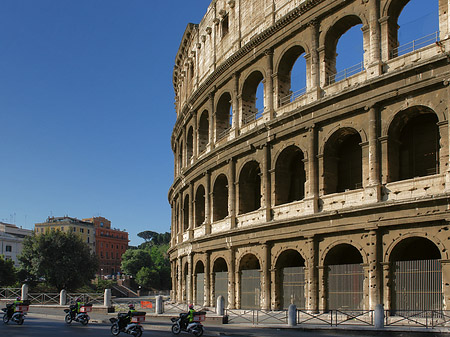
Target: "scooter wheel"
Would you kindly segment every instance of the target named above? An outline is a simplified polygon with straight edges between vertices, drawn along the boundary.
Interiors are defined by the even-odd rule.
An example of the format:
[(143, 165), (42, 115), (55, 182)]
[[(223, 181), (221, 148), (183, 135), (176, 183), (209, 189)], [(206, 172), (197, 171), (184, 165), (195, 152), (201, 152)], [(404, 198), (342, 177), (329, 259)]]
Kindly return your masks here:
[(172, 325), (171, 329), (172, 333), (176, 335), (180, 334), (181, 330), (180, 326), (177, 324), (173, 324), (175, 325)]
[(116, 336), (119, 335), (120, 331), (118, 324), (113, 324), (111, 327), (111, 331), (112, 335)]
[(194, 335), (197, 337), (201, 337), (202, 336), (204, 331), (203, 332), (203, 327), (199, 326), (201, 327), (196, 328), (195, 333), (194, 331)]
[(19, 319), (17, 323), (19, 324), (17, 325), (22, 325), (24, 322), (24, 318), (22, 317), (20, 318)]
[(67, 314), (65, 317), (65, 323), (67, 324), (71, 324), (72, 320), (72, 318), (70, 314)]
[(7, 315), (8, 314), (4, 314), (3, 319), (3, 323), (6, 324), (8, 323), (10, 319)]

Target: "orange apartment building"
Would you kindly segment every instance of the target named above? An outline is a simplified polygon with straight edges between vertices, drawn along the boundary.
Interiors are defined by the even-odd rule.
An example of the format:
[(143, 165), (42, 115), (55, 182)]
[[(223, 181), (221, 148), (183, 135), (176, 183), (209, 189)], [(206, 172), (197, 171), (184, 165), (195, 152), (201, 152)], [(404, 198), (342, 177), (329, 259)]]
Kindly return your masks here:
[(128, 232), (111, 228), (111, 221), (103, 217), (94, 217), (82, 220), (93, 223), (95, 230), (95, 249), (99, 263), (98, 275), (102, 276), (114, 275), (120, 272), (121, 274), (121, 260), (122, 254), (128, 249)]

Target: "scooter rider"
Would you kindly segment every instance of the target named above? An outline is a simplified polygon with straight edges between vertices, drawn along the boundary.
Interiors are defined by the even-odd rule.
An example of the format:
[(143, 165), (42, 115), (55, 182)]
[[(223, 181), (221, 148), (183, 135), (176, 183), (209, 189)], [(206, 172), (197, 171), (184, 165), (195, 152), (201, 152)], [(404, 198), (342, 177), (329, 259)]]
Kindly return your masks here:
[(195, 310), (194, 309), (194, 305), (192, 304), (189, 305), (189, 310), (186, 317), (185, 318), (185, 324), (187, 325), (186, 330), (188, 331), (195, 325), (194, 320), (194, 314)]
[(85, 304), (81, 301), (81, 298), (77, 298), (75, 302), (75, 305), (72, 305), (70, 306), (72, 318), (75, 318), (77, 314), (81, 313), (80, 312), (80, 308)]
[(21, 302), (21, 297), (17, 297), (15, 301), (7, 306), (8, 309), (7, 314), (8, 317), (11, 318), (15, 311), (16, 306), (22, 304), (23, 302), (22, 300)]
[(122, 329), (123, 329), (131, 323), (132, 317), (132, 313), (137, 311), (135, 309), (135, 308), (133, 304), (130, 304), (128, 305), (129, 309), (128, 313), (124, 316), (120, 317), (119, 322), (119, 328)]

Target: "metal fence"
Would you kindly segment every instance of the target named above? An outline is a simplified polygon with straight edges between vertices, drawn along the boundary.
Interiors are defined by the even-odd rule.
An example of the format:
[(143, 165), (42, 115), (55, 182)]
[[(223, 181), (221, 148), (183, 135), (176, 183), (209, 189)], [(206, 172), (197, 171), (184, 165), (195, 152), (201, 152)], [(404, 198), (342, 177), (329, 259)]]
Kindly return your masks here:
[(0, 288), (0, 299), (14, 299), (20, 296), (21, 296), (21, 288)]
[(214, 296), (213, 303), (215, 306), (218, 297), (223, 295), (224, 301), (224, 307), (227, 307), (228, 303), (228, 272), (215, 272), (214, 275), (215, 284), (214, 291)]
[(281, 277), (283, 278), (281, 282), (283, 289), (282, 308), (287, 309), (290, 304), (294, 304), (300, 308), (305, 307), (305, 298), (304, 294), (305, 286), (305, 278), (304, 267), (285, 267), (282, 271)]
[(390, 52), (390, 58), (393, 58), (401, 56), (434, 43), (436, 43), (440, 40), (439, 35), (439, 31), (435, 32), (420, 38), (412, 41), (406, 44), (400, 46), (394, 49)]
[(281, 106), (290, 103), (294, 101), (298, 98), (306, 94), (307, 89), (305, 86), (304, 88), (294, 91), (283, 97), (281, 97), (279, 101)]
[(364, 272), (361, 264), (347, 264), (343, 265), (330, 265), (328, 273), (328, 292), (329, 298), (328, 307), (346, 310), (352, 309), (356, 309), (360, 310), (363, 309), (363, 292)]
[(195, 300), (195, 304), (200, 305), (202, 305), (204, 301), (204, 278), (205, 274), (203, 273), (197, 273), (196, 276), (196, 289)]
[(247, 309), (258, 309), (260, 306), (260, 289), (261, 285), (260, 270), (253, 269), (249, 270), (241, 270), (241, 307)]
[(226, 309), (225, 314), (228, 318), (228, 323), (242, 323), (263, 324), (287, 324), (288, 315), (286, 310), (281, 311), (277, 311), (257, 310), (242, 310)]
[(357, 64), (343, 70), (334, 74), (329, 75), (327, 79), (327, 85), (330, 85), (337, 82), (341, 81), (345, 79), (361, 72), (365, 70), (364, 66), (364, 62), (361, 62)]

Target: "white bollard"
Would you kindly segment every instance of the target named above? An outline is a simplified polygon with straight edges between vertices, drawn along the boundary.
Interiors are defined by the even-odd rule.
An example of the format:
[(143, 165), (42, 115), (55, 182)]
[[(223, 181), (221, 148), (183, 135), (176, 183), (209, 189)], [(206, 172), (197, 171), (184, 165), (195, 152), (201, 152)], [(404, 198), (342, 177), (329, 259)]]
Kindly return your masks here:
[(374, 325), (376, 329), (380, 329), (384, 328), (384, 308), (382, 304), (377, 304), (375, 308), (374, 315)]
[(104, 296), (104, 306), (109, 308), (110, 306), (111, 308), (111, 289), (105, 289)]
[(161, 295), (157, 295), (155, 299), (155, 313), (158, 314), (163, 314), (164, 312), (163, 301), (163, 297)]
[(60, 305), (63, 306), (67, 304), (67, 293), (65, 289), (63, 289), (62, 291), (61, 289), (60, 296)]
[(21, 300), (28, 300), (28, 294), (29, 288), (27, 284), (23, 284), (21, 290)]
[(224, 303), (225, 305), (224, 297), (220, 295), (217, 299), (216, 304), (216, 313), (219, 315), (223, 316), (224, 314)]
[(292, 304), (291, 303), (288, 309), (288, 326), (296, 326), (297, 324), (297, 310), (296, 305)]

